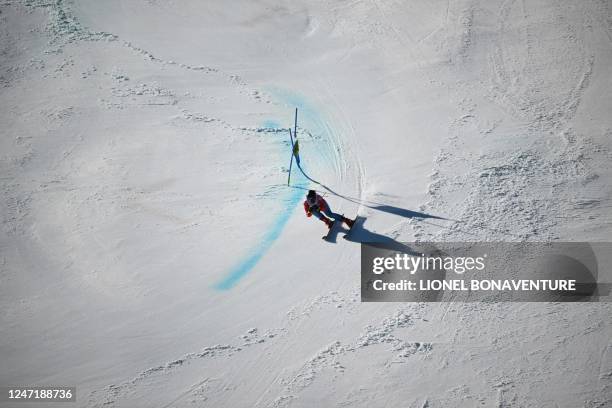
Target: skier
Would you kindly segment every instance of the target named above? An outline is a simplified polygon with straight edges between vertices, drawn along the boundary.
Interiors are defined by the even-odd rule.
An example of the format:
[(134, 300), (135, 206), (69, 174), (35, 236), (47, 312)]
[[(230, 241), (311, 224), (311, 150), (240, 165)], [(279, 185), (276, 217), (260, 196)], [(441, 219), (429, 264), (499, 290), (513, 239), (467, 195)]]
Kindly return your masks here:
[(339, 220), (346, 223), (349, 228), (353, 227), (354, 221), (336, 213), (332, 212), (327, 202), (313, 190), (310, 189), (304, 202), (304, 207), (307, 217), (311, 217), (313, 214), (325, 223), (330, 230), (333, 224), (332, 218), (334, 221)]

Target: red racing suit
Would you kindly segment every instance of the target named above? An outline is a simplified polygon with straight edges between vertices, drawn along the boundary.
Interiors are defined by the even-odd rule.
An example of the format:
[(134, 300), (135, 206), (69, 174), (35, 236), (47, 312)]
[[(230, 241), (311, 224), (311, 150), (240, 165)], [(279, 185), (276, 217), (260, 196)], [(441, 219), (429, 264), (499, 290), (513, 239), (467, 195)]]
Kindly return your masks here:
[(307, 217), (311, 217), (313, 209), (317, 209), (322, 212), (323, 212), (327, 211), (329, 207), (327, 203), (321, 196), (317, 194), (316, 197), (316, 204), (312, 206), (308, 203), (308, 199), (304, 201), (304, 207)]

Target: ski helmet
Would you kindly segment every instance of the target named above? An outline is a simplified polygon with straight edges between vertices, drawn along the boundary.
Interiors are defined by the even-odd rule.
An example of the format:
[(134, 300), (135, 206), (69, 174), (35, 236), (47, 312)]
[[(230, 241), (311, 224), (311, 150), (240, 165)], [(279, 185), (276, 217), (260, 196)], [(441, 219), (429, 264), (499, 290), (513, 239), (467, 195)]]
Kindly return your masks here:
[(308, 194), (307, 195), (307, 200), (311, 205), (316, 203), (316, 191), (314, 190), (309, 190)]

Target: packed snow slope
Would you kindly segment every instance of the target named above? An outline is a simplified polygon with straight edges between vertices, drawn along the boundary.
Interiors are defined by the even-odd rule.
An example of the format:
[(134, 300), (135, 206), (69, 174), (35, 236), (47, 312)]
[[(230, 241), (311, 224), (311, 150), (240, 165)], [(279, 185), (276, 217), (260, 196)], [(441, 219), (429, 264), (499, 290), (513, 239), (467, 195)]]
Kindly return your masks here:
[[(361, 303), (359, 295), (360, 240), (612, 241), (611, 181), (612, 89), (612, 5), (606, 0), (215, 1), (183, 0), (3, 0), (0, 4), (0, 385), (77, 385), (78, 407), (445, 407), (454, 406), (597, 407), (612, 406), (612, 308), (609, 303), (557, 304)], [(305, 217), (300, 204), (307, 188), (317, 189), (338, 213), (366, 218), (353, 240), (322, 241), (324, 224)], [(305, 176), (294, 170), (291, 187), (286, 186), (290, 155), (288, 135), (295, 107), (299, 108), (298, 138)]]

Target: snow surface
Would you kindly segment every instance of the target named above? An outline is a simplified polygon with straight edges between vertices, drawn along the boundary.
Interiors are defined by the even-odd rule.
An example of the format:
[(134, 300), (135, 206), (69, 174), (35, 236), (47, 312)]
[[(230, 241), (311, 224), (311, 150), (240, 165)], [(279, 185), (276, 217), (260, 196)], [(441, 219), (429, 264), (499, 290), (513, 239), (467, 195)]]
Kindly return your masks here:
[[(367, 217), (358, 240), (612, 241), (612, 116), (612, 4), (606, 0), (233, 1), (159, 0), (1, 0), (0, 5), (0, 207), (0, 385), (77, 385), (78, 407), (447, 407), (451, 406), (612, 407), (611, 304), (360, 303), (359, 290), (359, 243), (338, 239), (334, 246), (321, 240), (324, 224), (305, 218), (300, 205), (307, 187), (319, 189), (337, 212)], [(299, 134), (304, 170), (317, 184), (294, 172), (292, 187), (285, 186), (290, 155), (288, 136), (295, 106), (300, 109)]]

